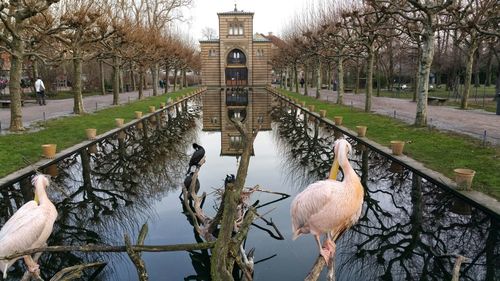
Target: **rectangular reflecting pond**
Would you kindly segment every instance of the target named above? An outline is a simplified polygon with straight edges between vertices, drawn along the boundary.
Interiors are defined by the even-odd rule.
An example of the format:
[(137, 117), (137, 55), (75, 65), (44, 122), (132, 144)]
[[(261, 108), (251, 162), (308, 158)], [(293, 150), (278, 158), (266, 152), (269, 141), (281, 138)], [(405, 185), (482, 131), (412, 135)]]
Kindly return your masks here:
[[(242, 149), (241, 138), (229, 118), (236, 118), (251, 128), (260, 129), (254, 143), (245, 187), (260, 185), (262, 191), (251, 194), (250, 203), (259, 201), (258, 211), (265, 219), (255, 219), (245, 244), (246, 251), (254, 248), (254, 280), (303, 280), (318, 256), (318, 248), (312, 236), (307, 234), (292, 242), (290, 205), (295, 195), (311, 183), (327, 177), (333, 158), (333, 142), (342, 134), (295, 108), (279, 102), (261, 88), (248, 92), (247, 104), (225, 103), (226, 93), (211, 89), (188, 104), (144, 121), (77, 151), (53, 165), (44, 168), (44, 172), (52, 175), (53, 184), (64, 188), (68, 194), (64, 195), (49, 189), (50, 197), (60, 212), (48, 245), (72, 245), (95, 244), (122, 245), (125, 232), (135, 241), (141, 226), (147, 222), (149, 230), (145, 245), (159, 245), (201, 242), (179, 198), (194, 141), (206, 149), (206, 161), (199, 173), (200, 191), (208, 194), (202, 209), (207, 215), (214, 216), (220, 203), (216, 190), (223, 187), (226, 175), (236, 174)], [(417, 174), (349, 138), (354, 150), (349, 157), (366, 190), (360, 221), (337, 241), (336, 280), (450, 280), (457, 254), (469, 258), (461, 265), (460, 280), (500, 280), (500, 249), (499, 220), (455, 197)], [(44, 253), (39, 261), (43, 278), (47, 280), (63, 268), (83, 263), (99, 261), (108, 262), (103, 271), (94, 276), (94, 270), (86, 271), (83, 280), (137, 280), (137, 272), (125, 253)], [(150, 280), (210, 280), (210, 251), (143, 253)], [(0, 226), (25, 202), (32, 199), (31, 175), (27, 174), (16, 182), (0, 188)], [(20, 261), (10, 270), (8, 280), (19, 280), (24, 272), (24, 264)], [(279, 194), (289, 194), (288, 199)]]

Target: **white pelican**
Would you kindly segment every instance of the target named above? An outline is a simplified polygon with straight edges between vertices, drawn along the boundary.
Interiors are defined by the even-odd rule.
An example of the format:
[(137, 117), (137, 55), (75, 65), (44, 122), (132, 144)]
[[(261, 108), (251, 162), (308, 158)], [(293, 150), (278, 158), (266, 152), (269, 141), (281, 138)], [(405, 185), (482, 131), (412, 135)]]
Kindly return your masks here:
[[(0, 257), (4, 257), (31, 249), (44, 246), (53, 229), (53, 225), (57, 217), (57, 210), (47, 196), (46, 189), (49, 184), (49, 180), (43, 175), (36, 175), (31, 182), (35, 188), (35, 199), (26, 203), (14, 213), (14, 214), (3, 226), (0, 231)], [(23, 257), (28, 270), (38, 276), (39, 272), (39, 265), (28, 255)], [(3, 273), (3, 278), (6, 279), (9, 267), (19, 258), (15, 258), (10, 260), (0, 260), (0, 269)]]
[[(364, 190), (359, 178), (351, 166), (347, 157), (351, 149), (351, 145), (344, 139), (336, 140), (334, 148), (335, 157), (329, 179), (315, 182), (311, 184), (295, 197), (291, 205), (291, 210), (293, 237), (294, 240), (302, 234), (310, 233), (314, 235), (320, 249), (320, 253), (328, 264), (330, 256), (335, 254), (335, 240), (345, 231), (357, 222), (361, 213), (364, 194)], [(344, 174), (343, 182), (335, 181), (338, 169), (339, 164)], [(321, 245), (320, 236), (326, 234), (324, 246)]]

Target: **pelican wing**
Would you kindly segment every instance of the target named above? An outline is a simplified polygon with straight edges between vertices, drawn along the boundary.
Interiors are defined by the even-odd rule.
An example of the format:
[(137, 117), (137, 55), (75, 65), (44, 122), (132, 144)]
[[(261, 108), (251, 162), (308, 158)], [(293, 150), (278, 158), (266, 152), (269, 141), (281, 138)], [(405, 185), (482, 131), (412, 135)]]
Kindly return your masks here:
[(51, 217), (47, 209), (42, 208), (34, 201), (30, 201), (23, 205), (5, 224), (0, 231), (0, 256), (6, 256), (18, 252), (30, 249), (33, 245), (40, 237), (46, 227), (46, 225)]
[(294, 239), (299, 235), (303, 233), (309, 233), (309, 220), (316, 214), (322, 211), (331, 200), (335, 190), (332, 186), (339, 182), (332, 180), (326, 180), (313, 183), (296, 196), (292, 203), (291, 209), (292, 225), (294, 235)]

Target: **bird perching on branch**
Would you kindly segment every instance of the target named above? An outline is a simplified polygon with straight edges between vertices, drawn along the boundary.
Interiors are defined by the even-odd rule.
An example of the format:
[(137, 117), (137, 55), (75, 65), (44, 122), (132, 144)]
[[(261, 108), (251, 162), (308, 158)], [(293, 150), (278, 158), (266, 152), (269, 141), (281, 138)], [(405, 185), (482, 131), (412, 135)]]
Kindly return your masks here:
[[(13, 215), (3, 226), (0, 231), (0, 257), (6, 257), (19, 252), (23, 252), (27, 250), (44, 246), (52, 231), (54, 223), (58, 215), (55, 207), (47, 196), (46, 189), (50, 183), (46, 176), (39, 174), (33, 178), (32, 183), (35, 188), (35, 196), (34, 200), (27, 202), (20, 208)], [(28, 270), (36, 276), (39, 276), (39, 265), (28, 255), (23, 257)], [(0, 269), (3, 273), (3, 278), (7, 279), (8, 268), (20, 258), (16, 258), (8, 260), (0, 260)]]
[[(315, 182), (311, 184), (295, 197), (291, 205), (291, 210), (293, 237), (294, 240), (302, 234), (306, 234), (311, 233), (315, 238), (319, 247), (320, 252), (328, 265), (330, 257), (335, 255), (335, 242), (339, 236), (357, 222), (361, 213), (364, 194), (364, 190), (359, 178), (351, 166), (347, 157), (352, 148), (350, 144), (344, 139), (340, 139), (335, 142), (334, 151), (335, 155), (330, 174), (329, 179)], [(342, 169), (344, 176), (343, 182), (336, 181), (338, 166)], [(320, 237), (322, 234), (326, 234), (325, 240), (322, 247)]]
[(189, 162), (189, 167), (186, 175), (188, 175), (191, 171), (191, 167), (196, 166), (194, 167), (199, 167), (200, 165), (200, 163), (205, 156), (205, 151), (203, 147), (195, 143), (192, 144), (194, 145), (192, 145), (195, 150), (191, 157), (190, 161)]

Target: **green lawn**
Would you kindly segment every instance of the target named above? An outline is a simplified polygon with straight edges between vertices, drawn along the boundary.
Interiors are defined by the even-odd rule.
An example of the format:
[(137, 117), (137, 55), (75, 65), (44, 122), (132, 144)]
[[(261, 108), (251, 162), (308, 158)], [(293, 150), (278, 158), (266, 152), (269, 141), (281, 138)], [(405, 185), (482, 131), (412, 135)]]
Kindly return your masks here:
[(46, 122), (41, 122), (42, 130), (31, 132), (27, 132), (20, 134), (9, 134), (0, 136), (0, 177), (3, 177), (17, 170), (26, 166), (23, 156), (31, 162), (40, 161), (41, 149), (41, 144), (52, 143), (57, 144), (57, 152), (86, 140), (85, 133), (85, 128), (96, 128), (98, 135), (115, 128), (115, 118), (124, 118), (126, 123), (134, 119), (134, 111), (139, 111), (148, 112), (148, 106), (153, 105), (159, 108), (159, 102), (165, 102), (167, 97), (175, 97), (183, 95), (194, 90), (196, 88), (186, 88), (174, 93), (149, 98), (123, 105), (111, 107), (91, 114), (86, 114), (81, 116), (67, 117), (56, 119), (50, 119)]
[(482, 147), (479, 141), (466, 136), (456, 135), (435, 130), (431, 131), (427, 128), (418, 128), (385, 116), (366, 113), (357, 109), (333, 104), (323, 101), (319, 101), (312, 97), (308, 97), (295, 93), (279, 89), (283, 93), (306, 102), (306, 105), (315, 105), (315, 110), (318, 111), (323, 109), (327, 110), (327, 117), (333, 120), (333, 116), (339, 115), (343, 116), (343, 125), (353, 130), (358, 125), (364, 125), (368, 126), (367, 137), (389, 148), (391, 140), (398, 140), (411, 141), (405, 147), (405, 154), (422, 163), (427, 167), (440, 172), (453, 179), (453, 168), (468, 168), (476, 170), (476, 175), (474, 179), (473, 188), (500, 198), (500, 147)]

